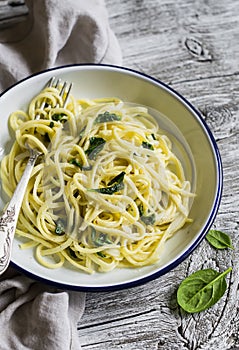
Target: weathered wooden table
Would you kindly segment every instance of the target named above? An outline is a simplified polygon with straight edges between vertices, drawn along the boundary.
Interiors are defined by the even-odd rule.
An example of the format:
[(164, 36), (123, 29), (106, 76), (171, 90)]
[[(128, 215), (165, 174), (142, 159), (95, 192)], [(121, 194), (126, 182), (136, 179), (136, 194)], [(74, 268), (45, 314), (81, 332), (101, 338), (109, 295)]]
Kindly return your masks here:
[[(221, 153), (224, 172), (224, 189), (220, 209), (214, 224), (214, 228), (225, 231), (232, 237), (235, 250), (218, 251), (212, 248), (205, 240), (188, 259), (167, 275), (141, 286), (122, 291), (87, 294), (86, 309), (78, 328), (83, 350), (175, 350), (180, 349), (187, 350), (239, 350), (239, 251), (238, 247), (239, 235), (239, 82), (239, 0), (233, 0), (125, 0), (106, 0), (112, 29), (118, 37), (124, 57), (124, 66), (138, 70), (161, 80), (168, 84), (184, 96), (199, 109), (214, 134)], [(229, 266), (233, 266), (233, 272), (228, 280), (228, 288), (223, 298), (209, 310), (196, 314), (187, 314), (181, 311), (176, 302), (176, 291), (180, 282), (191, 273), (199, 269), (214, 268), (223, 271)]]
[[(86, 309), (78, 331), (83, 349), (92, 350), (164, 350), (189, 349), (212, 350), (239, 349), (239, 251), (238, 247), (239, 235), (239, 1), (235, 0), (144, 0), (106, 0), (111, 25), (119, 40), (124, 58), (124, 66), (135, 69), (153, 76), (167, 83), (192, 102), (200, 111), (214, 134), (221, 153), (224, 172), (224, 190), (219, 212), (213, 227), (222, 230), (231, 235), (236, 250), (218, 251), (212, 248), (205, 240), (188, 259), (169, 274), (147, 284), (131, 289), (115, 292), (87, 294)], [(214, 307), (202, 313), (189, 315), (180, 311), (176, 302), (176, 291), (179, 284), (190, 273), (203, 268), (212, 268), (224, 270), (229, 266), (233, 266), (233, 273), (228, 283), (228, 289), (224, 296)]]

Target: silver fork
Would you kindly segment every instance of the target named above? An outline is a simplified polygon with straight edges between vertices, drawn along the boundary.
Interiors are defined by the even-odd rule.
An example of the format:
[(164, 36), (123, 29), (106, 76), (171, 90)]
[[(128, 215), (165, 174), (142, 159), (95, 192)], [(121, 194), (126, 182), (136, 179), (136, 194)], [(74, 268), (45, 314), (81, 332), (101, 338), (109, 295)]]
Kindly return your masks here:
[[(30, 154), (26, 167), (9, 203), (0, 217), (0, 275), (6, 270), (10, 262), (13, 241), (17, 223), (19, 214), (24, 196), (26, 189), (28, 183), (35, 163), (40, 153), (37, 149), (32, 148), (26, 144), (26, 146), (29, 150)], [(63, 100), (63, 107), (65, 107), (71, 90), (72, 84), (68, 85), (65, 81), (59, 93)], [(59, 89), (60, 83), (59, 79), (55, 82), (54, 76), (47, 84), (48, 87), (54, 87)], [(46, 104), (43, 102), (39, 109), (43, 110)], [(36, 115), (36, 119), (40, 119), (40, 113)]]

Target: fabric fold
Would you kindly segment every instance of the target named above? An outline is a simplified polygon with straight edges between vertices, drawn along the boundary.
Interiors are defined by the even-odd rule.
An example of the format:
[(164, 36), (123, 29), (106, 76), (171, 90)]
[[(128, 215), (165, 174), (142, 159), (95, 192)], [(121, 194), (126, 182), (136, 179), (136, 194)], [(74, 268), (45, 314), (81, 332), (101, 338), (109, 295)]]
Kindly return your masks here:
[(40, 71), (57, 66), (80, 63), (100, 63), (121, 64), (122, 60), (121, 52), (118, 41), (110, 27), (108, 19), (108, 14), (103, 0), (93, 0), (89, 1), (81, 0), (69, 0), (65, 1), (53, 0), (26, 0), (29, 10), (29, 14), (24, 22), (19, 24), (12, 28), (5, 29), (0, 32), (0, 76), (3, 77), (0, 82), (0, 93), (17, 81), (27, 76)]
[(1, 336), (0, 349), (3, 350), (38, 349), (47, 350), (51, 349), (53, 350), (80, 349), (79, 341), (77, 333), (77, 323), (83, 314), (85, 302), (85, 293), (69, 291), (63, 291), (34, 281), (27, 277), (20, 274), (10, 267), (5, 274), (0, 279), (0, 332)]

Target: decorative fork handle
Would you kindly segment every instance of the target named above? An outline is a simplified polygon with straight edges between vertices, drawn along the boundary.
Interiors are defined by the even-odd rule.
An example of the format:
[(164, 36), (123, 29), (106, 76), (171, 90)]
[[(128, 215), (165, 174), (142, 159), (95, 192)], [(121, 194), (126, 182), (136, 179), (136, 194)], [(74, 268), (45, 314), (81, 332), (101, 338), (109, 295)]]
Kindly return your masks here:
[(10, 262), (11, 256), (12, 247), (14, 236), (19, 214), (24, 196), (26, 189), (28, 183), (36, 160), (40, 154), (37, 150), (30, 149), (30, 156), (27, 163), (26, 167), (20, 180), (17, 186), (11, 199), (0, 218), (0, 275), (6, 270)]

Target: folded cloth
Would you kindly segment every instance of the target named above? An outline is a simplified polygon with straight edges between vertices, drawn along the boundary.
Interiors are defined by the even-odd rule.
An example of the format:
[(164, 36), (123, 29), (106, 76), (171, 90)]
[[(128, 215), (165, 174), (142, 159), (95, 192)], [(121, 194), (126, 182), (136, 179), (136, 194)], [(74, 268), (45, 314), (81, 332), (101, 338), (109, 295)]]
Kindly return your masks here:
[[(64, 0), (26, 0), (29, 10), (29, 15), (25, 22), (17, 24), (13, 27), (0, 31), (0, 92), (19, 80), (35, 72), (61, 65), (77, 63), (100, 63), (121, 64), (121, 52), (117, 40), (110, 28), (104, 0)], [(63, 291), (32, 280), (10, 267), (0, 278), (0, 350), (69, 350), (80, 350), (80, 345), (77, 330), (77, 325), (84, 311), (85, 294), (80, 292)]]
[(69, 349), (76, 350), (80, 350), (79, 338), (77, 334), (77, 323), (83, 314), (85, 299), (85, 294), (80, 292), (66, 291), (57, 290), (56, 288), (49, 287), (39, 282), (35, 282), (27, 277), (23, 276), (10, 267), (5, 274), (0, 277), (0, 350), (46, 350), (65, 350)]
[(66, 64), (83, 63), (102, 63), (121, 64), (121, 51), (117, 40), (109, 25), (106, 8), (104, 0), (67, 0), (63, 1), (59, 0), (26, 0), (29, 10), (29, 14), (25, 21), (19, 23), (14, 26), (0, 31), (0, 92), (19, 80), (33, 73), (49, 68)]

